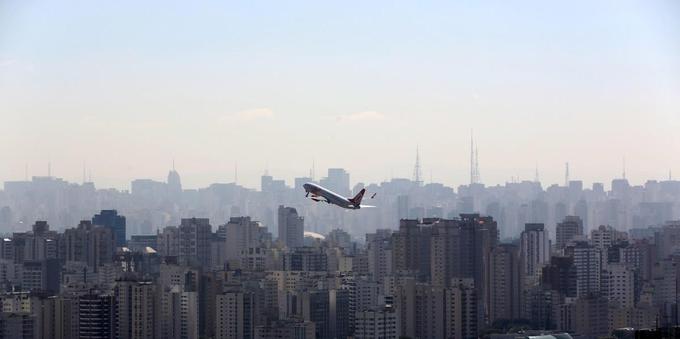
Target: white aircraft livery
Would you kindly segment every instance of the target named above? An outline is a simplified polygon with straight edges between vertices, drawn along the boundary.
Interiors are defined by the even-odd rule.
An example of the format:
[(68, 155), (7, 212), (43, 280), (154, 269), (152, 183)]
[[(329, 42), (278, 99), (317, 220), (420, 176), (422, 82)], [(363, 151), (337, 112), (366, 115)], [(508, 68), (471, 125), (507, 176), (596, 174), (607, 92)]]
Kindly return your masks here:
[[(366, 190), (362, 189), (357, 195), (352, 198), (344, 197), (336, 193), (317, 184), (311, 183), (305, 183), (303, 186), (306, 192), (306, 198), (311, 195), (311, 199), (317, 202), (324, 201), (327, 203), (336, 205), (343, 208), (350, 209), (370, 208), (376, 206), (365, 205), (361, 205), (361, 201)], [(371, 198), (372, 198), (376, 195), (374, 194)]]

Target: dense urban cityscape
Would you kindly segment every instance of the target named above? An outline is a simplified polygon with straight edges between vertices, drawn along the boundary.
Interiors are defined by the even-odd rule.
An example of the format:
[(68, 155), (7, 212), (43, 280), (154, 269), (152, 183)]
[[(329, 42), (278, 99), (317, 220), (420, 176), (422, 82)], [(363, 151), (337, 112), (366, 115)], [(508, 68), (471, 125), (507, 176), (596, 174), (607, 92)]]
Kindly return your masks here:
[[(609, 191), (599, 182), (586, 189), (581, 181), (570, 179), (567, 168), (564, 184), (544, 188), (537, 179), (487, 187), (479, 181), (479, 169), (472, 157), (469, 184), (454, 188), (422, 181), (417, 157), (413, 178), (350, 186), (350, 174), (340, 168), (328, 169), (327, 176), (317, 180), (313, 176), (296, 178), (292, 186), (265, 173), (259, 191), (234, 184), (214, 184), (202, 189), (183, 189), (179, 173), (172, 168), (165, 182), (146, 179), (133, 180), (130, 191), (96, 188), (93, 182), (71, 183), (49, 175), (25, 181), (6, 181), (0, 195), (0, 228), (6, 233), (0, 245), (0, 280), (3, 286), (0, 336), (18, 338), (515, 338), (518, 333), (549, 334), (562, 339), (568, 333), (574, 338), (627, 337), (642, 333), (658, 335), (679, 325), (678, 294), (680, 278), (680, 180), (648, 181), (643, 185), (631, 185), (624, 177), (612, 180)], [(301, 184), (314, 181), (346, 196), (363, 188), (375, 193), (375, 209), (348, 211), (305, 198)]]
[(680, 0), (460, 1), (347, 1), (0, 0), (0, 339), (680, 339), (680, 54)]

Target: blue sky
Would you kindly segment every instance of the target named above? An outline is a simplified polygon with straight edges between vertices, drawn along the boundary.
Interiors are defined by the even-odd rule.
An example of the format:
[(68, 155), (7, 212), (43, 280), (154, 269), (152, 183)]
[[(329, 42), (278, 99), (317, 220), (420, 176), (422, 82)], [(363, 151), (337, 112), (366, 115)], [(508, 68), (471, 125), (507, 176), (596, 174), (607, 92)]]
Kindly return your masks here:
[(139, 177), (164, 178), (173, 157), (186, 184), (194, 187), (217, 181), (232, 182), (234, 163), (238, 162), (241, 183), (254, 187), (266, 166), (273, 175), (289, 179), (306, 174), (314, 158), (318, 168), (345, 167), (353, 174), (352, 181), (372, 181), (411, 175), (416, 144), (420, 145), (425, 174), (453, 186), (467, 181), (469, 131), (474, 127), (479, 146), (482, 180), (489, 184), (502, 183), (513, 177), (532, 178), (536, 164), (546, 182), (561, 182), (564, 161), (570, 161), (573, 175), (588, 182), (609, 180), (621, 172), (621, 159), (626, 157), (631, 181), (663, 177), (673, 167), (680, 174), (680, 135), (680, 3), (676, 1), (546, 1), (370, 2), (255, 1), (194, 3), (165, 1), (5, 1), (0, 2), (0, 156), (0, 180), (22, 179), (26, 163), (32, 175), (43, 175), (50, 158), (56, 175), (79, 181), (84, 162), (100, 186), (126, 187), (130, 179)]

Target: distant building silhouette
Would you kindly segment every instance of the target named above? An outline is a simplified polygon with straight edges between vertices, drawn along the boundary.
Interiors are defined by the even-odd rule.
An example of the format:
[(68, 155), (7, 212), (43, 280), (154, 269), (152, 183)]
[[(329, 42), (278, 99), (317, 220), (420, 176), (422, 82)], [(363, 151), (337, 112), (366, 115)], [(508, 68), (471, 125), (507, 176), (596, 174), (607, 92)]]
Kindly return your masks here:
[(350, 177), (348, 172), (341, 168), (328, 168), (328, 174), (326, 178), (321, 179), (320, 185), (337, 193), (344, 196), (349, 196), (351, 192), (350, 191)]
[(304, 238), (304, 218), (299, 216), (298, 215), (296, 209), (291, 207), (285, 207), (281, 204), (278, 209), (278, 238), (279, 242), (283, 247), (294, 248), (303, 246)]

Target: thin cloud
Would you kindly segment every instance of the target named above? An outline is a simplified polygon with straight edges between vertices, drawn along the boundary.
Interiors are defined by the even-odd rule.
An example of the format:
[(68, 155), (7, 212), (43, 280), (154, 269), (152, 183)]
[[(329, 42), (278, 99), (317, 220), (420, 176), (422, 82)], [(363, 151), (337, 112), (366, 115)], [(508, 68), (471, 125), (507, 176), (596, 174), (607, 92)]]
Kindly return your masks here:
[(0, 58), (0, 68), (4, 68), (10, 70), (32, 73), (36, 72), (35, 71), (35, 67), (33, 63), (26, 61), (18, 59), (8, 58)]
[(0, 67), (7, 67), (17, 63), (18, 62), (14, 59), (0, 59)]
[(337, 119), (338, 121), (343, 122), (370, 121), (376, 121), (385, 120), (386, 116), (382, 113), (375, 111), (363, 111), (340, 116)]
[(241, 111), (223, 116), (219, 120), (223, 122), (232, 121), (249, 121), (266, 119), (270, 119), (274, 116), (274, 112), (268, 108), (256, 108), (258, 109), (253, 109)]

